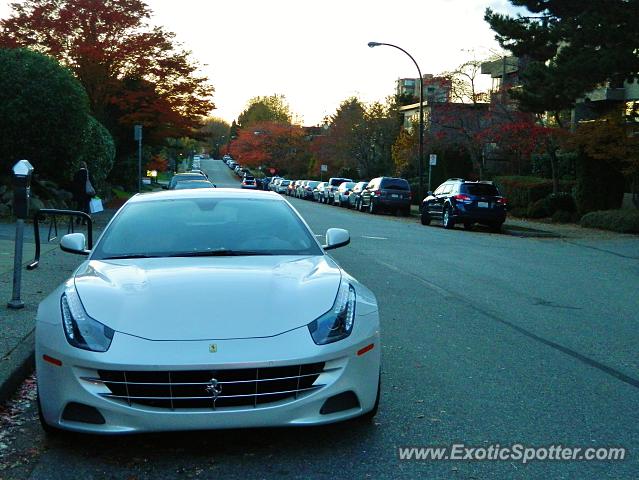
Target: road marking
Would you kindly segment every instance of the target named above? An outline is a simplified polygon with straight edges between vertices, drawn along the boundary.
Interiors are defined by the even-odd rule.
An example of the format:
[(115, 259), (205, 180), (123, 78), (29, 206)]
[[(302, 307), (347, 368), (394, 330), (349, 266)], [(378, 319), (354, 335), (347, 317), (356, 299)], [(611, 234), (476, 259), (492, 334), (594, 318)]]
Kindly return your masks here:
[(362, 235), (362, 238), (372, 239), (379, 240), (387, 240), (389, 239), (385, 237), (373, 236)]

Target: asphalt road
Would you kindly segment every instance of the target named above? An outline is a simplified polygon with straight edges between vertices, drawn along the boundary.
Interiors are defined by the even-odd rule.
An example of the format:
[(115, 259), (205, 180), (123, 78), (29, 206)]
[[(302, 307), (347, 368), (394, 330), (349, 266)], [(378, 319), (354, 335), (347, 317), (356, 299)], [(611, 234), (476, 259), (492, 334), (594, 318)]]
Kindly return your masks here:
[[(557, 239), (533, 239), (421, 226), (415, 219), (373, 215), (290, 199), (317, 235), (332, 227), (348, 228), (352, 242), (332, 255), (347, 270), (375, 292), (381, 309), (383, 354), (382, 403), (375, 424), (352, 422), (320, 428), (221, 431), (108, 438), (80, 436), (47, 439), (40, 431), (32, 401), (24, 401), (6, 441), (3, 478), (55, 479), (60, 478), (389, 478), (530, 479), (534, 478), (623, 479), (637, 478), (639, 467), (639, 358), (637, 354), (639, 313), (639, 260), (600, 249), (591, 240), (587, 247)], [(538, 461), (526, 464), (514, 461), (399, 461), (398, 446), (447, 446), (458, 443), (478, 448), (499, 445), (598, 447), (618, 446), (627, 448), (625, 461)], [(219, 187), (239, 184), (220, 161), (201, 162)], [(627, 237), (627, 249), (639, 251), (637, 237)]]

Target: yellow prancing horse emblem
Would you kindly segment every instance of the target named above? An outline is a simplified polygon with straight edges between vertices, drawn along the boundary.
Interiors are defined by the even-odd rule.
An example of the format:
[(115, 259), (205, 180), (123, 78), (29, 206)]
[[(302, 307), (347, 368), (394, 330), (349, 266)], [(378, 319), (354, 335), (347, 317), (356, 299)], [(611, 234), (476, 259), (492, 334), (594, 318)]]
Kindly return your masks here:
[(212, 353), (216, 353), (217, 351), (217, 344), (210, 344), (209, 347), (209, 352)]

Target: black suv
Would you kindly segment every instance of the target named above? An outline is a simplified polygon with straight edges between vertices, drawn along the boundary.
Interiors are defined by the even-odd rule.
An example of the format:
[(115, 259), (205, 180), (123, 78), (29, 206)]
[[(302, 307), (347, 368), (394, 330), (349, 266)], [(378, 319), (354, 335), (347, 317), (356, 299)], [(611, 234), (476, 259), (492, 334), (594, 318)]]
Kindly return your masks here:
[(472, 181), (454, 178), (448, 180), (442, 184), (433, 192), (429, 192), (420, 207), (422, 225), (429, 225), (432, 219), (441, 220), (443, 227), (449, 229), (453, 228), (456, 223), (463, 223), (465, 228), (469, 229), (476, 223), (486, 225), (496, 232), (500, 231), (506, 217), (506, 211), (507, 201), (492, 182)]
[(412, 197), (410, 186), (407, 180), (401, 178), (389, 177), (378, 177), (371, 180), (366, 187), (362, 190), (358, 204), (358, 208), (361, 212), (367, 210), (373, 214), (383, 210), (390, 211), (398, 211), (404, 215), (410, 215), (410, 208)]

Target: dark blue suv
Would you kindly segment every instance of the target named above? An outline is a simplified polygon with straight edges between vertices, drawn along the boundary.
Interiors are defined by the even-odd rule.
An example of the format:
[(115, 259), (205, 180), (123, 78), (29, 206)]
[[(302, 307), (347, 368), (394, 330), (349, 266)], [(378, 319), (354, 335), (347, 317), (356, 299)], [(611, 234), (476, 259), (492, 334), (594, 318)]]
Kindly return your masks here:
[(470, 229), (476, 223), (487, 225), (495, 232), (499, 232), (506, 218), (506, 212), (507, 200), (500, 193), (495, 185), (491, 182), (479, 182), (453, 178), (446, 181), (433, 192), (429, 192), (420, 207), (422, 225), (429, 225), (432, 219), (441, 220), (443, 227), (449, 229), (454, 228), (456, 223), (463, 223), (465, 228)]

